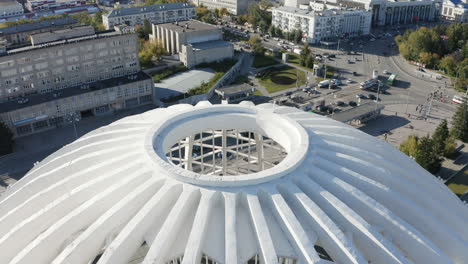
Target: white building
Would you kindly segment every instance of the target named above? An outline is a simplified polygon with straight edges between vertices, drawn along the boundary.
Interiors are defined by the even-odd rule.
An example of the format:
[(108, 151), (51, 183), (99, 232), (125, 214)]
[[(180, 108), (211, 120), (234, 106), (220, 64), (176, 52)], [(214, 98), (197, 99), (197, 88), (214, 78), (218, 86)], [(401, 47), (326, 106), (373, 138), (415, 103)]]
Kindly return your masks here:
[(467, 0), (444, 0), (443, 3), (442, 9), (442, 13), (441, 14), (443, 18), (456, 21), (459, 22), (468, 22), (468, 4)]
[(102, 16), (104, 26), (108, 29), (112, 29), (115, 25), (126, 24), (130, 26), (143, 25), (145, 19), (148, 19), (149, 23), (156, 24), (187, 20), (195, 17), (195, 6), (185, 3), (179, 2), (181, 3), (171, 3), (156, 5), (115, 9), (108, 13)]
[(303, 112), (299, 109), (268, 104), (256, 106), (246, 101), (238, 105), (212, 105), (207, 101), (195, 105), (175, 105), (124, 118), (89, 133), (46, 158), (0, 196), (0, 263), (85, 263), (116, 264), (141, 263), (249, 264), (402, 263), (466, 264), (468, 257), (467, 207), (444, 185), (410, 158), (387, 143), (344, 124), (316, 114)]
[(347, 11), (334, 9), (319, 11), (312, 11), (289, 7), (279, 7), (272, 10), (272, 24), (277, 27), (281, 28), (283, 31), (302, 30), (307, 41), (311, 43), (318, 43), (321, 41), (335, 40), (340, 37), (346, 36), (353, 37), (366, 35), (370, 33), (371, 19), (371, 13), (363, 10)]
[(409, 0), (344, 0), (320, 1), (316, 5), (313, 0), (309, 2), (305, 0), (285, 0), (285, 7), (299, 7), (308, 4), (315, 10), (322, 8), (329, 9), (345, 9), (350, 8), (362, 10), (367, 10), (372, 12), (372, 26), (379, 26), (412, 23), (422, 21), (433, 21), (436, 17), (440, 9), (438, 1), (428, 0), (417, 0), (413, 1)]
[(249, 1), (247, 0), (224, 0), (220, 1), (216, 0), (194, 0), (193, 3), (194, 3), (198, 6), (203, 5), (212, 10), (217, 9), (219, 10), (223, 8), (226, 8), (230, 14), (236, 15), (240, 15), (246, 13), (248, 7)]
[(24, 14), (23, 6), (15, 0), (3, 0), (1, 1), (0, 2), (0, 19), (2, 19), (15, 16), (20, 16)]
[(181, 61), (186, 67), (190, 68), (204, 62), (220, 61), (224, 59), (233, 57), (234, 53), (233, 45), (229, 42), (223, 41), (223, 37), (222, 28), (195, 20), (189, 20), (187, 21), (162, 24), (157, 24), (152, 26), (153, 34), (149, 36), (152, 41), (161, 41), (167, 51), (171, 54), (178, 54)]

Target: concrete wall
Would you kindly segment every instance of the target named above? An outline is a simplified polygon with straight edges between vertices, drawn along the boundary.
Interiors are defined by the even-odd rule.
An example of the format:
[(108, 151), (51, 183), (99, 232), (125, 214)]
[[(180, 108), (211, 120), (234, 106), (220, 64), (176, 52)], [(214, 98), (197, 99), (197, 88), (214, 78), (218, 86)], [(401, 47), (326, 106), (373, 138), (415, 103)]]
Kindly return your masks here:
[(181, 61), (186, 67), (191, 68), (201, 63), (207, 63), (215, 61), (219, 61), (227, 58), (231, 58), (234, 54), (233, 46), (232, 45), (202, 50), (195, 49), (190, 45), (183, 45), (182, 50), (179, 55)]

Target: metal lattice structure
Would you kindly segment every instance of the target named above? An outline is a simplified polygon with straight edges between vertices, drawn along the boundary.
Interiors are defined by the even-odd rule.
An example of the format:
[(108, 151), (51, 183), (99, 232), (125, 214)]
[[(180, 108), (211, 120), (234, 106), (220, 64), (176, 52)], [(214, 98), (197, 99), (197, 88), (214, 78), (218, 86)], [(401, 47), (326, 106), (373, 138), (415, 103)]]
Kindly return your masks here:
[(322, 116), (287, 107), (265, 104), (257, 106), (246, 102), (236, 105), (212, 105), (206, 101), (195, 105), (176, 105), (125, 118), (89, 133), (44, 159), (0, 197), (0, 263), (23, 264), (89, 264), (254, 264), (399, 263), (403, 264), (424, 263), (464, 264), (468, 258), (468, 210), (452, 192), (411, 159), (390, 145), (347, 125)]

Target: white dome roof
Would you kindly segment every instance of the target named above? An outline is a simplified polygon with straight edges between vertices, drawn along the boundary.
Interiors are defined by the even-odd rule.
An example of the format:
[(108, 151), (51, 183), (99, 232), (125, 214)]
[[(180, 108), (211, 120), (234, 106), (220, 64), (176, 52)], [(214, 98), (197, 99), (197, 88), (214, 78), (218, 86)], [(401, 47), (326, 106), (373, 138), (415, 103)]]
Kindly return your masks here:
[[(319, 115), (303, 112), (297, 109), (266, 104), (255, 106), (250, 103), (235, 105), (212, 105), (203, 101), (196, 106), (179, 105), (125, 118), (89, 133), (46, 158), (0, 197), (0, 263), (50, 264), (75, 263), (125, 264), (130, 263), (222, 263), (226, 264), (263, 263), (337, 263), (468, 263), (468, 210), (444, 185), (409, 158), (390, 145), (349, 126)], [(288, 153), (279, 164), (255, 172), (238, 175), (230, 175), (224, 163), (237, 161), (222, 157), (222, 166), (212, 165), (213, 173), (200, 174), (184, 169), (191, 165), (176, 162), (178, 157), (166, 157), (178, 141), (209, 130), (224, 131), (252, 131), (275, 141)], [(249, 166), (256, 166), (267, 147), (257, 147), (255, 153), (250, 152), (251, 137), (249, 132), (247, 142), (236, 147), (249, 145), (246, 159)], [(211, 161), (196, 163), (195, 157), (192, 165), (210, 167)], [(216, 168), (225, 172), (224, 176), (216, 176)], [(227, 147), (215, 152), (228, 153)], [(258, 160), (250, 162), (255, 154)]]

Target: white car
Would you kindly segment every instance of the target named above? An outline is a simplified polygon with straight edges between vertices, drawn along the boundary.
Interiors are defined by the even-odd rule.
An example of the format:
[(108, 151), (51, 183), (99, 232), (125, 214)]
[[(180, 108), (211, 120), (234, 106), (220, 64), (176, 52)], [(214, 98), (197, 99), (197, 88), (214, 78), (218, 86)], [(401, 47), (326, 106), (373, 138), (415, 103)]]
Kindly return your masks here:
[(391, 74), (388, 70), (384, 70), (383, 73), (386, 74)]
[(349, 84), (353, 82), (351, 79), (348, 79), (345, 81)]

